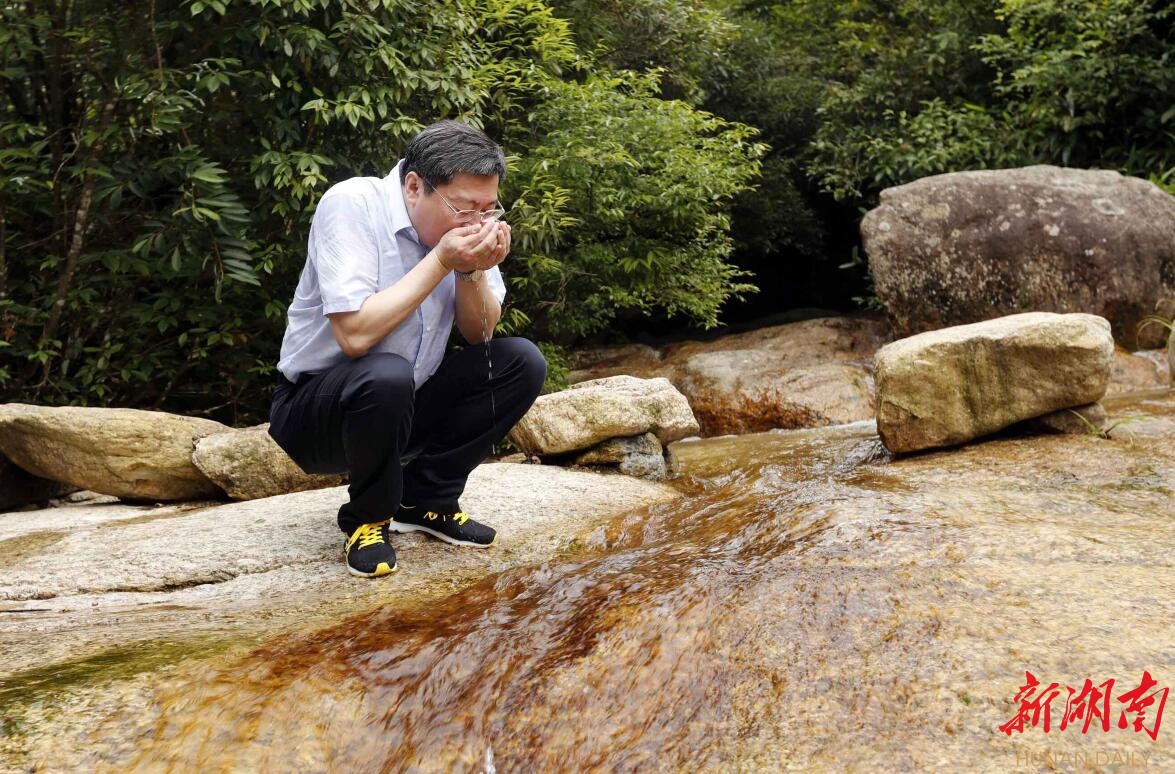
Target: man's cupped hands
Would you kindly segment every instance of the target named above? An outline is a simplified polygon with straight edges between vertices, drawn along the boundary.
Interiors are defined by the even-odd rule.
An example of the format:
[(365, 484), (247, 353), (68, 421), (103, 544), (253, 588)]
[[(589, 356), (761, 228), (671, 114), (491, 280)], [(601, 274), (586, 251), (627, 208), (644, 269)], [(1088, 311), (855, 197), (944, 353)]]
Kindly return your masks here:
[(443, 264), (457, 271), (468, 273), (479, 269), (485, 270), (501, 263), (509, 253), (511, 245), (511, 228), (509, 224), (499, 221), (487, 221), (480, 224), (468, 224), (454, 228), (445, 233), (436, 248)]

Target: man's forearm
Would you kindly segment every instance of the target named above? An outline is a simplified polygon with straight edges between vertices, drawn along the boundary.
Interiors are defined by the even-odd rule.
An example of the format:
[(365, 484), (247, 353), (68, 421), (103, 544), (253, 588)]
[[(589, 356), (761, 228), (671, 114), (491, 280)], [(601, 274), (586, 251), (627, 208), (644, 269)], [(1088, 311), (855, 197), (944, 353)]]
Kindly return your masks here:
[(358, 311), (349, 314), (342, 320), (346, 338), (348, 354), (353, 357), (364, 354), (414, 312), (448, 272), (434, 252), (430, 251), (419, 263), (392, 286), (368, 297)]
[(489, 284), (488, 278), (484, 276), (477, 282), (470, 282), (456, 278), (456, 321), (458, 329), (465, 340), (471, 344), (481, 343), (491, 337), (501, 315), (501, 307)]

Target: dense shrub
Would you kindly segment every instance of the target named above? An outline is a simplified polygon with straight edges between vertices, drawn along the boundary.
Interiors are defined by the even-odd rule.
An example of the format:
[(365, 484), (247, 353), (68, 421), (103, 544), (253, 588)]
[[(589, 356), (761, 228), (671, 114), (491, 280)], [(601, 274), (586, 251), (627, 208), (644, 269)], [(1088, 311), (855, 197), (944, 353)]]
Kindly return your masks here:
[[(720, 300), (741, 289), (721, 264), (727, 241), (722, 201), (753, 175), (755, 150), (741, 129), (722, 124), (680, 103), (662, 103), (642, 79), (618, 74), (614, 104), (602, 93), (600, 67), (576, 54), (567, 25), (537, 0), (423, 3), (400, 0), (194, 0), (142, 4), (81, 0), (71, 3), (10, 2), (0, 10), (0, 353), (0, 399), (143, 406), (212, 414), (232, 422), (261, 420), (314, 205), (330, 183), (355, 174), (385, 175), (416, 128), (445, 116), (482, 124), (517, 157), (522, 204), (508, 321), (512, 329), (564, 335), (587, 329), (581, 317), (555, 319), (547, 303), (568, 304), (563, 273), (541, 270), (552, 245), (574, 245), (564, 265), (599, 275), (574, 286), (620, 308), (672, 309), (711, 323)], [(660, 226), (691, 229), (658, 241), (653, 223), (639, 223), (641, 253), (628, 254), (615, 242), (611, 213), (592, 211), (596, 203), (623, 198), (632, 176), (602, 173), (585, 204), (579, 167), (572, 164), (537, 171), (533, 158), (557, 159), (575, 141), (574, 152), (601, 160), (600, 172), (622, 163), (607, 131), (558, 123), (579, 119), (578, 102), (587, 116), (612, 107), (648, 116), (638, 150), (656, 147), (641, 168), (663, 180), (684, 164), (673, 151), (725, 181), (706, 190), (707, 200), (685, 193), (642, 208), (639, 216), (667, 218)], [(688, 277), (655, 302), (643, 282), (676, 272)], [(572, 191), (565, 214), (537, 191)], [(601, 260), (646, 262), (639, 271), (605, 268)], [(541, 211), (557, 213), (557, 232), (540, 218)]]
[[(922, 74), (896, 53), (880, 58), (878, 65), (831, 93), (825, 107), (827, 117), (812, 143), (812, 171), (834, 195), (870, 201), (881, 188), (931, 174), (961, 169), (1006, 167), (1037, 163), (1117, 169), (1127, 174), (1170, 180), (1175, 162), (1175, 64), (1172, 60), (1171, 9), (1152, 0), (1004, 0), (989, 10), (991, 23), (959, 15), (937, 35), (944, 44), (942, 63), (950, 75), (944, 79), (930, 68)], [(907, 40), (894, 51), (918, 52), (927, 44)]]
[[(550, 354), (587, 336), (604, 340), (655, 318), (663, 330), (714, 326), (741, 299), (765, 299), (755, 313), (855, 297), (868, 287), (855, 246), (857, 220), (882, 188), (941, 171), (1040, 163), (1118, 169), (1175, 188), (1175, 69), (1172, 65), (1172, 11), (1157, 0), (551, 0), (460, 0), (441, 4), (396, 0), (150, 0), (146, 5), (97, 0), (53, 3), (12, 0), (0, 14), (0, 400), (131, 405), (210, 414), (236, 423), (261, 419), (313, 208), (327, 185), (351, 175), (385, 175), (416, 128), (441, 117), (456, 117), (484, 126), (510, 153), (515, 251), (504, 267), (511, 288), (502, 328), (544, 340)], [(852, 265), (852, 285), (835, 266)]]
[(728, 202), (755, 177), (762, 147), (751, 142), (751, 129), (720, 120), (677, 101), (657, 100), (657, 77), (622, 73), (609, 77), (591, 76), (583, 83), (552, 82), (546, 87), (541, 106), (531, 115), (530, 134), (511, 191), (515, 193), (514, 218), (521, 227), (517, 253), (519, 301), (510, 325), (525, 328), (524, 309), (534, 330), (563, 343), (607, 328), (615, 316), (630, 313), (678, 315), (709, 328), (717, 324), (720, 306), (729, 297), (752, 290), (724, 260), (730, 249)]

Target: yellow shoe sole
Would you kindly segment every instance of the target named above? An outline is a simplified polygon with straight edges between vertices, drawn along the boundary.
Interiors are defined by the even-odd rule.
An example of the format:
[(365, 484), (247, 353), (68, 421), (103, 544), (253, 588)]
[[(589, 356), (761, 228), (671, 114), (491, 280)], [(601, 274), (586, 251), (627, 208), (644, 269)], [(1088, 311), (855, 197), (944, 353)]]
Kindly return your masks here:
[(350, 574), (357, 577), (373, 578), (388, 575), (393, 573), (398, 569), (398, 565), (393, 564), (390, 568), (386, 562), (380, 562), (372, 572), (366, 573), (355, 569), (348, 564), (347, 568)]

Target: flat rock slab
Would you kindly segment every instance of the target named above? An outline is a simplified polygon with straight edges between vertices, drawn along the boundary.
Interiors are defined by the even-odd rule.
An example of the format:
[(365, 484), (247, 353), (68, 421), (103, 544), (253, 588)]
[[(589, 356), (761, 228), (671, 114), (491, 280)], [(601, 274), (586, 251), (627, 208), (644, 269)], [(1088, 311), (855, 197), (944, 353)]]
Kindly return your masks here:
[[(72, 686), (56, 718), (28, 711), (27, 755), (11, 764), (21, 770), (232, 770), (237, 771), (418, 770), (502, 771), (693, 770), (700, 760), (730, 771), (1015, 771), (1028, 755), (1118, 752), (1138, 761), (1124, 770), (1167, 771), (1175, 745), (1164, 724), (1155, 740), (1126, 728), (1056, 729), (1065, 690), (1053, 705), (1052, 731), (1004, 735), (1025, 670), (1066, 687), (1113, 679), (1116, 698), (1149, 670), (1162, 688), (1171, 686), (1171, 621), (1175, 615), (1175, 398), (1167, 390), (1155, 397), (1106, 406), (1110, 416), (1147, 415), (1113, 440), (1063, 435), (1011, 437), (897, 460), (883, 453), (870, 422), (676, 444), (688, 473), (708, 483), (695, 497), (611, 521), (586, 540), (586, 552), (497, 576), (482, 587), (415, 610), (390, 607), (267, 638), (261, 647), (221, 660), (193, 658), (170, 675), (149, 673), (106, 687)], [(349, 587), (399, 589), (394, 583), (353, 584)]]
[(347, 498), (346, 487), (307, 491), (238, 503), (202, 502), (153, 507), (113, 502), (75, 505), (9, 514), (0, 523), (0, 610), (6, 625), (0, 630), (1, 674), (42, 667), (146, 640), (206, 637), (243, 640), (252, 632), (271, 633), (291, 624), (303, 627), (378, 604), (416, 605), (444, 595), (484, 575), (552, 557), (614, 515), (673, 501), (682, 495), (670, 486), (620, 475), (568, 470), (551, 466), (492, 463), (473, 470), (461, 506), (499, 530), (498, 544), (486, 551), (454, 547), (421, 535), (393, 535), (400, 569), (388, 578), (369, 580), (350, 577), (343, 562), (343, 536), (334, 523), (338, 508)]
[[(883, 455), (868, 424), (678, 444), (688, 474), (719, 475), (770, 459), (773, 486), (791, 486), (792, 497), (775, 499), (778, 518), (795, 523), (803, 545), (774, 566), (750, 591), (734, 620), (766, 606), (773, 614), (724, 632), (708, 627), (705, 635), (751, 654), (730, 670), (739, 720), (756, 729), (729, 750), (730, 770), (929, 771), (1168, 771), (1175, 760), (1175, 736), (1167, 733), (1170, 699), (1156, 740), (1116, 725), (1122, 706), (1114, 699), (1109, 733), (1097, 725), (1057, 730), (1068, 686), (1080, 691), (1084, 680), (1116, 679), (1114, 698), (1135, 685), (1147, 669), (1163, 689), (1172, 686), (1172, 624), (1175, 619), (1175, 393), (1165, 389), (1150, 396), (1106, 401), (1111, 422), (1129, 414), (1147, 417), (1110, 433), (1115, 440), (1066, 435), (1003, 438), (891, 460)], [(1052, 706), (1052, 730), (1045, 734), (1042, 723), (1007, 737), (998, 727), (1014, 716), (1025, 670), (1062, 686)], [(1060, 763), (1061, 754), (1088, 754), (1090, 766)], [(1106, 765), (1115, 753), (1136, 756), (1134, 765)], [(1054, 765), (1039, 762), (1046, 752), (1056, 756)], [(1017, 764), (1032, 754), (1040, 765)], [(602, 659), (582, 669), (608, 668)], [(858, 714), (866, 695), (870, 709)]]
[(22, 468), (36, 476), (119, 497), (168, 501), (219, 497), (224, 493), (193, 464), (191, 457), (196, 440), (205, 435), (232, 430), (217, 421), (159, 412), (125, 408), (55, 407), (16, 403), (0, 404), (0, 451)]
[[(53, 510), (22, 514), (29, 523), (40, 521), (41, 548), (8, 563), (0, 578), (0, 600), (45, 599), (69, 595), (127, 591), (159, 591), (227, 581), (235, 577), (329, 560), (340, 576), (346, 576), (342, 551), (344, 538), (334, 522), (339, 507), (347, 498), (345, 486), (188, 510), (164, 509), (158, 514), (142, 514), (132, 521), (109, 521), (89, 529), (62, 529)], [(472, 473), (462, 504), (466, 510), (500, 530), (499, 542), (506, 546), (521, 533), (573, 525), (580, 516), (676, 497), (676, 490), (631, 478), (570, 471), (548, 466), (491, 464), (481, 466)], [(86, 509), (79, 509), (70, 518), (75, 523)], [(4, 555), (6, 542), (0, 542), (0, 558)]]
[[(5, 557), (12, 547), (4, 542), (19, 539), (30, 540), (39, 537), (46, 540), (51, 536), (75, 530), (93, 528), (118, 522), (137, 522), (168, 518), (188, 511), (221, 506), (224, 501), (210, 500), (158, 505), (126, 503), (111, 496), (100, 495), (93, 499), (79, 502), (61, 501), (61, 505), (40, 509), (11, 512), (0, 518), (0, 557)], [(0, 567), (7, 571), (11, 565), (0, 559)]]

